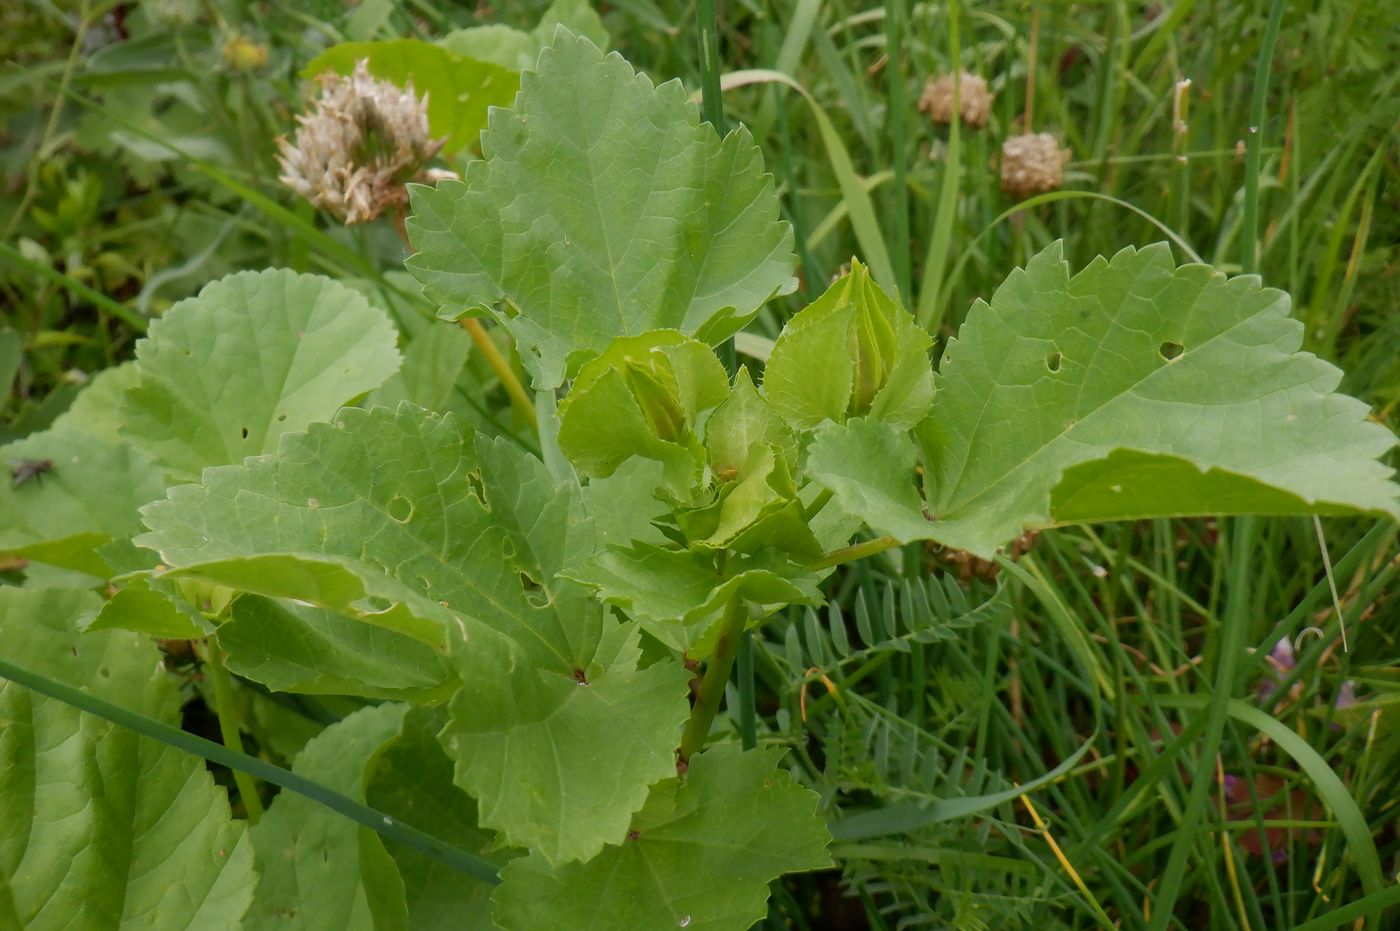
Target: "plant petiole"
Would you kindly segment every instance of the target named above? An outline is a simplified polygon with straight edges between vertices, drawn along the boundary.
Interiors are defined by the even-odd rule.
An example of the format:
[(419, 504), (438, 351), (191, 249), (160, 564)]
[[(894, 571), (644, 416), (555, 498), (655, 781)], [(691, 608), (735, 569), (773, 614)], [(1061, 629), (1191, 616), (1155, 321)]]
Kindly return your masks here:
[(702, 679), (700, 691), (684, 729), (678, 753), (678, 770), (684, 772), (691, 757), (702, 749), (711, 727), (733, 667), (738, 647), (748, 616), (746, 604), (741, 597), (735, 596), (727, 603), (719, 637)]

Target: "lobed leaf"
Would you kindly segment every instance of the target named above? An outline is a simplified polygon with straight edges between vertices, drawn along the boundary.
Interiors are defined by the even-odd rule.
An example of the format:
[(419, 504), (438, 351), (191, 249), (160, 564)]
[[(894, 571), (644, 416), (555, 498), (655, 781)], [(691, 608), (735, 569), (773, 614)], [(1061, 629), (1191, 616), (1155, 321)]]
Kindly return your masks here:
[[(270, 929), (377, 931), (406, 931), (409, 927), (404, 884), (379, 835), (297, 793), (282, 792), (251, 832), (260, 876), (255, 897), (242, 926), (247, 931)], [(365, 800), (368, 765), (372, 757), (401, 731), (407, 705), (385, 704), (360, 710), (339, 721), (308, 742), (293, 764), (294, 772), (360, 802)]]
[(747, 928), (765, 916), (769, 882), (785, 873), (831, 866), (826, 825), (816, 814), (817, 795), (791, 783), (787, 774), (775, 768), (784, 751), (769, 749), (742, 752), (733, 747), (717, 747), (693, 757), (684, 781), (674, 778), (656, 785), (625, 839), (584, 864), (551, 865), (536, 853), (514, 861), (502, 871), (502, 884), (493, 897), (495, 922), (509, 931), (546, 928), (635, 929), (639, 928), (732, 929)]
[(1396, 441), (1387, 428), (1367, 420), (1364, 404), (1333, 392), (1341, 378), (1337, 368), (1300, 351), (1302, 325), (1288, 317), (1288, 297), (1250, 276), (1228, 279), (1204, 265), (1174, 266), (1166, 245), (1123, 250), (1111, 260), (1097, 259), (1073, 278), (1055, 243), (1010, 276), (988, 304), (979, 302), (943, 354), (932, 413), (916, 430), (924, 457), (927, 523), (901, 490), (908, 474), (906, 455), (885, 459), (872, 455), (838, 464), (858, 443), (831, 433), (826, 451), (814, 453), (840, 505), (901, 539), (929, 538), (985, 556), (1027, 529), (1066, 523), (1214, 513), (1382, 513), (1400, 516), (1400, 491), (1379, 459)]
[(121, 410), (127, 420), (120, 433), (155, 460), (175, 479), (195, 480), (205, 466), (242, 462), (245, 457), (273, 452), (281, 434), (305, 429), (310, 423), (327, 419), (341, 406), (382, 383), (400, 366), (393, 328), (386, 316), (349, 288), (323, 277), (274, 270), (238, 273), (210, 283), (196, 297), (179, 302), (150, 327), (148, 337), (137, 343), (139, 383), (127, 391)]
[[(449, 648), (450, 667), (462, 682), (444, 738), (457, 765), (457, 782), (480, 800), (482, 825), (500, 830), (509, 843), (537, 848), (552, 859), (585, 858), (622, 834), (650, 784), (673, 771), (676, 739), (687, 712), (684, 669), (670, 661), (639, 670), (634, 630), (610, 620), (588, 590), (556, 578), (562, 567), (592, 554), (598, 547), (575, 487), (557, 485), (540, 462), (503, 442), (480, 440), (461, 423), (402, 404), (396, 411), (345, 409), (335, 422), (284, 438), (279, 455), (206, 471), (203, 486), (182, 486), (144, 511), (152, 533), (140, 537), (180, 573), (209, 578), (245, 591), (303, 600)], [(347, 674), (351, 655), (363, 644), (344, 630), (312, 654), (269, 642), (263, 649), (300, 657), (308, 671), (333, 679)], [(509, 774), (524, 771), (545, 774), (529, 785)], [(623, 711), (633, 716), (629, 728), (615, 726)], [(382, 669), (377, 682), (408, 671)], [(323, 624), (320, 636), (336, 633)]]
[(610, 547), (568, 574), (595, 591), (604, 602), (621, 607), (656, 639), (692, 660), (703, 660), (713, 649), (723, 608), (736, 595), (753, 605), (820, 604), (822, 600), (816, 575), (769, 550), (753, 556), (734, 555), (726, 560), (723, 571), (717, 571), (714, 554), (673, 549), (640, 542), (629, 547)]
[(490, 311), (510, 332), (537, 389), (553, 389), (616, 338), (669, 327), (714, 344), (738, 331), (770, 297), (794, 289), (791, 227), (780, 220), (774, 185), (747, 130), (736, 130), (721, 141), (700, 118), (677, 81), (655, 86), (616, 54), (605, 57), (588, 39), (561, 37), (539, 57), (538, 72), (524, 74), (514, 110), (494, 110), (482, 143), (486, 160), (469, 165), (464, 181), (413, 188), (409, 234), (418, 253), (406, 263), (447, 317)]

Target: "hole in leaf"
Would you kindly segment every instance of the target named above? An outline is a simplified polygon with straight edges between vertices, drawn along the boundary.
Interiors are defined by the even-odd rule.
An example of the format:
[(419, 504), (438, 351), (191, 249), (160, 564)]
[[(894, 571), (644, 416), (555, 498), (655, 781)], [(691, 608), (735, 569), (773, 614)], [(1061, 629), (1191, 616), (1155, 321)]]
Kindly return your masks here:
[(387, 510), (391, 518), (400, 523), (405, 523), (413, 516), (414, 508), (412, 503), (406, 498), (401, 495), (397, 495), (388, 502)]
[(1060, 371), (1062, 360), (1062, 354), (1058, 351), (1053, 351), (1047, 355), (1045, 362), (1047, 369), (1052, 373)]
[(241, 430), (241, 437), (246, 440), (249, 435), (249, 431), (247, 427), (243, 427)]
[(484, 508), (486, 505), (486, 501), (483, 483), (479, 475), (474, 472), (467, 473), (467, 481), (472, 495)]
[(1171, 341), (1164, 341), (1158, 348), (1159, 355), (1168, 362), (1172, 361), (1181, 355), (1184, 350), (1184, 346), (1179, 343)]

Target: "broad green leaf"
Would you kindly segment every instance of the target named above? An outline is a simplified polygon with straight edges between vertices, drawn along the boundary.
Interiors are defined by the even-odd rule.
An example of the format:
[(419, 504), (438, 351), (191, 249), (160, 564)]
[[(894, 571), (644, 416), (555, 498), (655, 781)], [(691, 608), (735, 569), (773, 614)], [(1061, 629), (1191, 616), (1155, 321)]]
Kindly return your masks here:
[[(227, 798), (199, 759), (6, 681), (0, 685), (0, 856), (0, 927), (38, 930), (79, 928), (168, 929), (236, 927), (253, 894), (252, 850), (241, 824), (231, 819)], [(0, 644), (30, 669), (169, 723), (179, 720), (178, 688), (162, 667), (159, 652), (147, 638), (119, 630), (79, 634), (80, 621), (97, 610), (98, 599), (89, 592), (60, 589), (28, 590), (0, 588)]]
[(596, 591), (603, 602), (620, 607), (660, 641), (692, 660), (703, 660), (713, 648), (723, 609), (732, 597), (740, 597), (754, 606), (796, 603), (821, 604), (822, 598), (815, 575), (769, 551), (753, 556), (733, 555), (726, 560), (723, 572), (717, 571), (714, 554), (671, 549), (647, 543), (626, 547), (610, 547), (568, 575)]
[(652, 494), (646, 493), (646, 489), (659, 489), (663, 486), (662, 466), (659, 462), (637, 458), (624, 464), (612, 475), (605, 479), (593, 478), (582, 490), (584, 509), (593, 525), (595, 538), (600, 549), (610, 545), (626, 546), (635, 542), (661, 544), (667, 539), (655, 526), (669, 514), (673, 506)]
[(366, 60), (370, 74), (402, 88), (411, 81), (418, 96), (426, 95), (430, 131), (434, 138), (447, 138), (443, 151), (449, 154), (464, 148), (476, 149), (481, 131), (487, 124), (489, 107), (508, 106), (520, 84), (516, 72), (499, 64), (473, 58), (442, 46), (412, 38), (391, 40), (340, 43), (321, 53), (302, 70), (302, 77), (311, 78), (328, 71), (348, 76), (360, 60)]
[[(496, 848), (496, 834), (478, 827), (476, 807), (472, 799), (453, 784), (453, 766), (435, 735), (441, 726), (442, 713), (414, 708), (406, 713), (400, 735), (386, 744), (372, 760), (367, 772), (366, 803), (407, 824), (430, 832), (434, 837), (502, 866), (518, 854)], [(409, 927), (417, 931), (489, 928), (489, 896), (494, 886), (471, 878), (405, 846), (386, 840), (383, 844), (395, 862), (405, 887)]]
[[(105, 579), (113, 570), (96, 550), (139, 529), (138, 508), (160, 495), (165, 487), (158, 467), (128, 444), (115, 444), (65, 426), (34, 434), (0, 448), (0, 464), (10, 467), (0, 475), (0, 512), (5, 518), (0, 530), (0, 550)], [(9, 470), (24, 459), (51, 460), (54, 468), (17, 486), (10, 481)]]
[(227, 652), (229, 670), (276, 691), (352, 695), (383, 699), (426, 700), (445, 697), (456, 686), (444, 657), (437, 651), (413, 638), (320, 608), (247, 595), (234, 602), (231, 618), (218, 627), (218, 643)]
[(176, 479), (194, 480), (206, 466), (241, 462), (245, 457), (273, 452), (280, 434), (305, 429), (310, 422), (328, 419), (338, 408), (385, 381), (400, 365), (393, 329), (383, 312), (371, 307), (360, 294), (324, 277), (273, 270), (237, 273), (206, 286), (197, 297), (181, 301), (151, 325), (148, 336), (136, 345), (140, 383), (128, 391), (122, 409), (127, 421), (121, 433), (157, 461)]
[(616, 338), (671, 327), (713, 344), (737, 332), (772, 296), (793, 290), (792, 232), (778, 217), (778, 200), (750, 135), (742, 128), (719, 140), (675, 81), (656, 87), (617, 55), (605, 56), (586, 38), (562, 38), (540, 55), (538, 73), (525, 73), (514, 110), (494, 110), (482, 142), (486, 161), (469, 164), (464, 181), (412, 187), (413, 213), (407, 225), (417, 253), (407, 264), (445, 316), (491, 311), (514, 336), (523, 363), (538, 389), (553, 389)]
[[(451, 653), (463, 685), (449, 704), (450, 720), (441, 737), (456, 762), (455, 781), (479, 800), (481, 825), (498, 829), (509, 844), (531, 848), (551, 862), (588, 859), (625, 832), (630, 815), (644, 803), (649, 785), (674, 772), (674, 749), (689, 709), (684, 693), (689, 676), (680, 664), (666, 660), (641, 669), (636, 627), (612, 622), (588, 590), (557, 576), (565, 565), (577, 563), (595, 545), (575, 490), (555, 483), (540, 462), (501, 442), (482, 446), (485, 498), (515, 558), (513, 567), (540, 587), (527, 595), (534, 610), (528, 631), (499, 633), (481, 626), (452, 626)], [(500, 591), (519, 594), (519, 580), (507, 576)], [(531, 773), (528, 786), (515, 785), (509, 773)]]
[(816, 429), (808, 454), (807, 472), (812, 479), (832, 491), (836, 505), (847, 513), (860, 515), (873, 527), (903, 539), (919, 539), (932, 530), (922, 511), (922, 504), (915, 481), (916, 447), (908, 433), (869, 418), (857, 418), (842, 424), (826, 423)]
[(601, 20), (586, 0), (554, 0), (533, 30), (527, 32), (499, 23), (456, 30), (439, 39), (439, 44), (456, 53), (482, 61), (487, 61), (515, 71), (526, 71), (534, 68), (540, 52), (554, 41), (557, 27), (562, 26), (575, 35), (586, 37), (600, 49), (607, 49), (609, 36)]
[[(241, 927), (247, 929), (298, 929), (302, 931), (407, 931), (409, 925), (403, 880), (378, 834), (297, 793), (282, 792), (251, 832), (260, 877), (253, 902)], [(407, 705), (386, 704), (360, 710), (331, 726), (310, 741), (294, 761), (293, 771), (333, 791), (364, 802), (369, 764), (382, 747), (400, 733)]]
[(731, 393), (705, 425), (705, 442), (711, 466), (716, 476), (722, 480), (744, 477), (743, 468), (754, 447), (776, 446), (786, 462), (793, 463), (798, 460), (798, 448), (796, 438), (783, 420), (758, 392), (746, 367), (739, 367)]
[(879, 288), (864, 265), (853, 259), (851, 272), (834, 283), (823, 295), (789, 321), (774, 346), (764, 373), (763, 388), (769, 403), (794, 426), (808, 430), (827, 420), (842, 423), (850, 416), (868, 416), (910, 429), (926, 416), (933, 399), (933, 373), (927, 354), (932, 342), (908, 312)]
[(985, 556), (1027, 529), (1067, 523), (1193, 514), (1400, 513), (1400, 491), (1378, 458), (1396, 442), (1387, 428), (1367, 420), (1364, 404), (1333, 392), (1341, 375), (1334, 367), (1300, 351), (1302, 325), (1288, 317), (1288, 297), (1249, 276), (1230, 279), (1200, 264), (1175, 268), (1166, 245), (1123, 250), (1111, 260), (1097, 259), (1072, 278), (1056, 243), (1011, 274), (989, 304), (979, 302), (944, 352), (932, 414), (916, 431), (923, 450), (929, 521), (885, 493), (902, 485), (906, 462), (877, 461), (872, 456), (844, 467), (845, 507), (852, 507), (857, 494), (881, 506), (863, 513), (872, 526), (906, 540), (926, 537)]
[[(608, 619), (589, 592), (555, 579), (562, 564), (580, 561), (597, 546), (574, 488), (558, 486), (539, 462), (502, 442), (481, 441), (460, 422), (403, 405), (396, 411), (346, 409), (331, 423), (284, 438), (278, 456), (251, 459), (243, 466), (208, 469), (202, 486), (181, 486), (144, 511), (152, 532), (138, 539), (179, 570), (248, 591), (305, 600), (432, 642), (416, 624), (433, 622), (465, 687), (453, 703), (451, 755), (458, 764), (457, 781), (480, 800), (483, 825), (500, 830), (512, 845), (539, 847), (552, 857), (585, 857), (622, 833), (650, 784), (669, 773), (680, 727), (686, 715), (685, 672), (673, 662), (636, 670), (635, 633)], [(578, 767), (532, 784), (502, 777), (526, 760), (573, 760)], [(615, 717), (635, 699), (646, 711), (619, 729)]]
[(830, 867), (827, 828), (817, 813), (816, 793), (792, 784), (787, 773), (775, 769), (783, 751), (767, 749), (742, 752), (733, 747), (718, 747), (693, 757), (684, 781), (674, 778), (656, 785), (625, 839), (583, 864), (551, 865), (536, 853), (512, 862), (502, 872), (503, 882), (493, 897), (495, 922), (509, 931), (534, 931), (545, 928), (588, 928), (596, 931), (675, 928), (727, 931), (747, 928), (765, 916), (769, 882), (785, 873)]
[(584, 365), (560, 408), (559, 444), (562, 451), (582, 474), (605, 478), (634, 456), (662, 462), (666, 486), (673, 497), (684, 498), (701, 477), (706, 455), (697, 435), (697, 423), (701, 413), (717, 407), (728, 395), (728, 380), (721, 363), (709, 347), (672, 329), (616, 339), (603, 354)]
[(115, 445), (125, 442), (118, 431), (123, 421), (120, 409), (126, 391), (139, 382), (139, 374), (135, 361), (130, 361), (103, 370), (95, 375), (77, 396), (67, 410), (54, 421), (53, 430), (71, 430)]
[[(468, 476), (476, 466), (475, 435), (453, 418), (441, 418), (403, 404), (397, 411), (344, 409), (333, 424), (313, 424), (308, 433), (284, 435), (278, 455), (251, 459), (243, 465), (207, 469), (202, 485), (177, 486), (142, 512), (152, 532), (136, 538), (185, 575), (206, 578), (241, 590), (276, 597), (292, 597), (355, 616), (442, 647), (449, 611), (489, 600), (478, 594), (469, 554), (474, 542), (466, 527), (484, 522)], [(506, 611), (524, 612), (524, 594)]]
[(153, 588), (149, 580), (138, 578), (128, 583), (103, 604), (100, 612), (86, 630), (91, 631), (122, 629), (166, 639), (191, 639), (202, 638), (212, 631), (212, 625), (203, 619), (189, 602), (172, 597), (166, 592)]

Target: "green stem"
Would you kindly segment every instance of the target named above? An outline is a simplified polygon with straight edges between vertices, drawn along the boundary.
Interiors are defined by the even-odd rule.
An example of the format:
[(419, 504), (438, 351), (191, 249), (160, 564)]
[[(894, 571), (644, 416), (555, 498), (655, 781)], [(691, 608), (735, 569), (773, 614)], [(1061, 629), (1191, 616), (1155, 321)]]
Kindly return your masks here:
[(1190, 793), (1176, 833), (1160, 888), (1153, 901), (1150, 931), (1164, 931), (1172, 920), (1175, 903), (1180, 892), (1185, 871), (1215, 778), (1214, 771), (1228, 714), (1229, 701), (1237, 680), (1236, 671), (1244, 650), (1250, 615), (1250, 597), (1256, 533), (1256, 518), (1244, 517), (1235, 521), (1231, 540), (1229, 597), (1223, 623), (1216, 676), (1206, 711), (1207, 720), (1203, 741), (1193, 774)]
[(696, 20), (700, 43), (700, 58), (703, 118), (713, 126), (717, 134), (723, 136), (725, 131), (724, 115), (721, 91), (721, 67), (719, 55), (717, 18), (714, 0), (696, 0)]
[(701, 682), (700, 692), (684, 729), (678, 753), (678, 761), (683, 767), (691, 757), (702, 749), (709, 734), (733, 666), (748, 616), (747, 607), (742, 598), (735, 596), (728, 602), (721, 624), (719, 637)]
[(1246, 144), (1245, 190), (1243, 216), (1241, 270), (1248, 275), (1257, 272), (1258, 254), (1259, 177), (1261, 168), (1263, 128), (1270, 70), (1285, 4), (1284, 0), (1272, 0), (1271, 7), (1255, 76)]
[(502, 384), (512, 402), (527, 420), (532, 430), (538, 430), (538, 422), (535, 409), (529, 395), (508, 361), (486, 331), (479, 320), (472, 318), (464, 318), (461, 323)]
[[(224, 747), (238, 754), (245, 754), (241, 738), (239, 717), (235, 707), (231, 679), (224, 663), (224, 654), (213, 638), (206, 640), (207, 661), (203, 669), (211, 680), (214, 688), (217, 714)], [(256, 784), (247, 773), (234, 769), (233, 774), (250, 823), (257, 824), (264, 810)]]
[(900, 546), (901, 542), (893, 536), (883, 536), (877, 538), (848, 546), (829, 552), (816, 562), (811, 564), (810, 568), (817, 570), (829, 568), (842, 564), (859, 560)]
[[(721, 85), (721, 66), (719, 52), (719, 40), (715, 0), (696, 0), (696, 21), (700, 44), (700, 60), (703, 117), (721, 138), (726, 132)], [(716, 348), (717, 354), (731, 377), (737, 370), (738, 361), (733, 339), (727, 339)]]
[(741, 634), (738, 648), (736, 677), (739, 689), (739, 721), (742, 745), (745, 750), (754, 749), (757, 745), (757, 716), (756, 712), (753, 643), (752, 631), (745, 628)]
[(892, 250), (901, 302), (908, 306), (913, 300), (911, 285), (909, 220), (908, 209), (905, 78), (902, 55), (904, 20), (904, 0), (885, 0), (885, 30), (887, 62), (886, 69), (887, 107), (894, 176), (893, 203), (893, 237)]
[[(954, 84), (947, 149), (943, 163), (939, 194), (933, 221), (933, 228), (923, 266), (923, 279), (918, 299), (917, 318), (921, 326), (936, 336), (940, 327), (946, 301), (942, 298), (954, 224), (956, 219), (961, 173), (961, 56), (959, 22), (959, 2), (950, 0), (947, 7), (950, 60)], [(950, 292), (959, 272), (956, 267), (946, 279), (946, 286)]]

